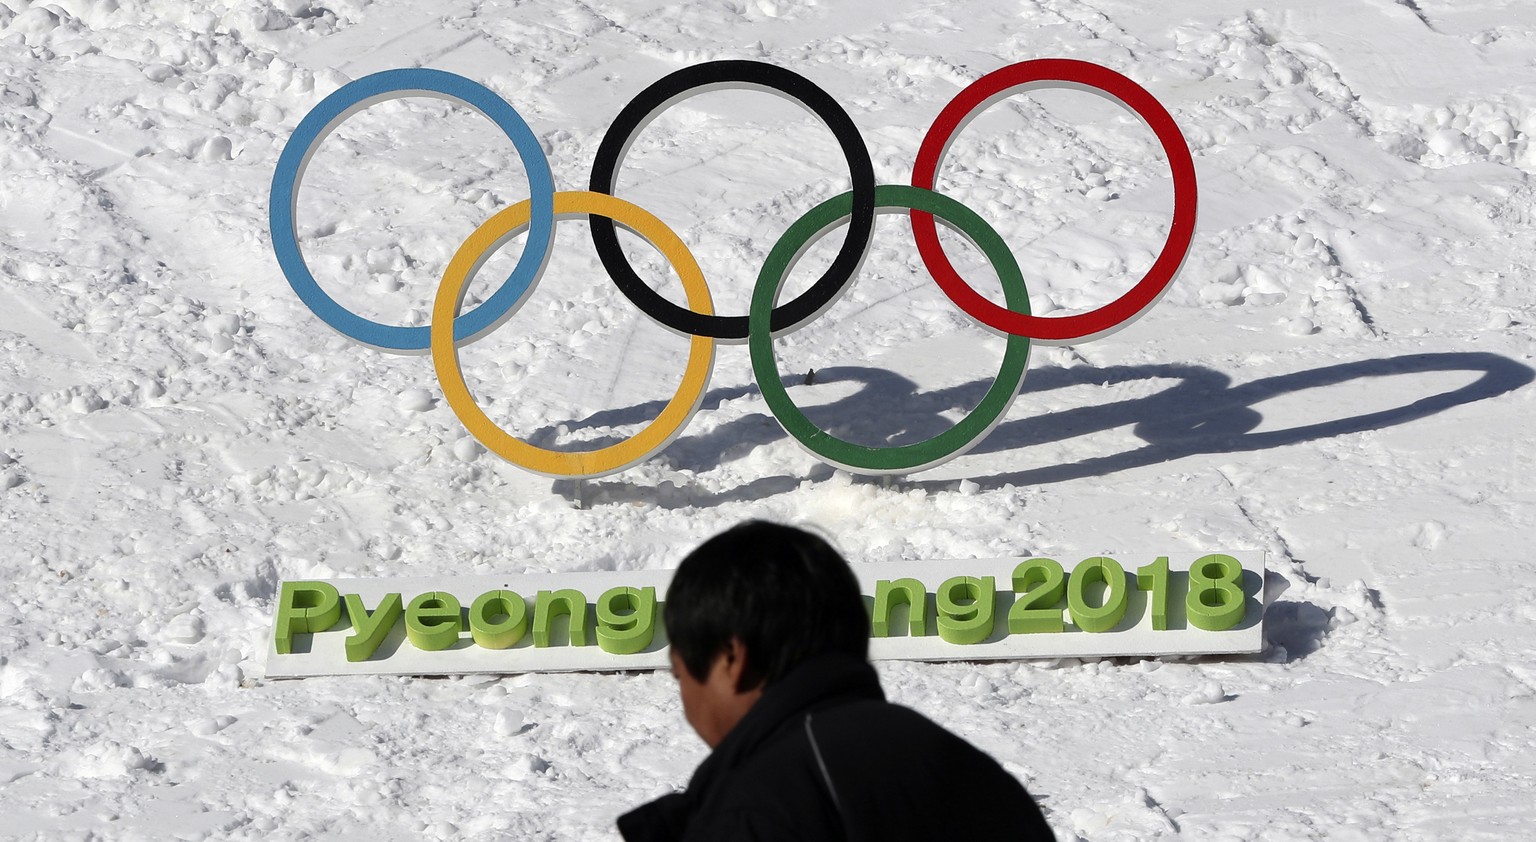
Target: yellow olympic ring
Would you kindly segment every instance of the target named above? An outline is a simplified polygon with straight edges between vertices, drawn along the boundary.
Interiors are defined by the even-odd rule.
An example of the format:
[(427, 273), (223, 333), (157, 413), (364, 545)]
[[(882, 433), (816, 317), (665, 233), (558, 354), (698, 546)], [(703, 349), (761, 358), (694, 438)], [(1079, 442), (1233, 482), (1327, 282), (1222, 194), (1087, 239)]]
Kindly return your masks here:
[[(530, 218), (530, 199), (499, 212), (482, 225), (458, 249), (445, 272), (434, 302), (430, 333), (430, 348), (436, 372), (450, 407), (473, 436), (492, 452), (530, 471), (552, 477), (592, 477), (613, 473), (637, 464), (660, 450), (681, 432), (700, 404), (713, 368), (715, 339), (692, 335), (687, 365), (680, 386), (663, 411), (641, 431), (622, 442), (592, 451), (560, 452), (531, 445), (509, 434), (487, 416), (470, 393), (463, 376), (452, 331), (466, 287), (482, 263), (499, 246), (526, 227)], [(554, 211), (555, 217), (579, 215), (600, 216), (619, 222), (650, 243), (664, 256), (682, 281), (689, 307), (697, 313), (712, 314), (712, 300), (704, 276), (687, 246), (667, 225), (640, 207), (609, 195), (583, 191), (555, 192)]]

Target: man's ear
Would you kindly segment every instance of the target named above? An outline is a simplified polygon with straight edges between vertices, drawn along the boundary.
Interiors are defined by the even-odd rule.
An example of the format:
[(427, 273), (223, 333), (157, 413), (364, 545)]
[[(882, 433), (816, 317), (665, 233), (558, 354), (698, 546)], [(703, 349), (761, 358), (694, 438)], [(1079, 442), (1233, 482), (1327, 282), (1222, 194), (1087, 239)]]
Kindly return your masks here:
[[(742, 640), (736, 636), (732, 636), (722, 652), (726, 672), (734, 691), (739, 694), (755, 689), (756, 683), (751, 681), (756, 672), (750, 667), (747, 648)], [(744, 686), (750, 682), (753, 686)]]

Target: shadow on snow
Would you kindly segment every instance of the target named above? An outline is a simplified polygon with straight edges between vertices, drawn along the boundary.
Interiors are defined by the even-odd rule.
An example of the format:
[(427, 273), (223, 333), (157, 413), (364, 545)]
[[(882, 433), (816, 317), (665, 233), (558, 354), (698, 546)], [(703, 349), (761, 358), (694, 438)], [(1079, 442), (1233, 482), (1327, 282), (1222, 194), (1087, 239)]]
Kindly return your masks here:
[[(1507, 393), (1536, 380), (1536, 371), (1511, 359), (1482, 351), (1409, 355), (1344, 363), (1236, 384), (1229, 375), (1207, 367), (1177, 364), (1039, 369), (1028, 376), (1015, 407), (1029, 407), (1029, 396), (1072, 387), (1118, 385), (1150, 380), (1175, 380), (1176, 384), (1155, 394), (1005, 421), (968, 452), (978, 454), (1020, 450), (1131, 425), (1144, 446), (1124, 452), (971, 479), (986, 490), (1011, 485), (1039, 485), (1110, 474), (1200, 454), (1249, 452), (1401, 425), (1456, 407)], [(805, 409), (808, 416), (833, 435), (852, 438), (857, 427), (870, 416), (897, 420), (905, 427), (884, 443), (902, 444), (930, 438), (954, 423), (942, 413), (968, 412), (992, 384), (984, 380), (922, 393), (914, 382), (888, 371), (864, 367), (836, 367), (816, 372), (816, 384), (858, 383), (858, 391), (832, 403)], [(1332, 418), (1277, 430), (1256, 431), (1264, 419), (1254, 406), (1279, 396), (1370, 378), (1462, 371), (1481, 375), (1465, 386), (1384, 410)], [(646, 501), (667, 507), (698, 506), (764, 498), (832, 475), (833, 468), (818, 464), (803, 476), (769, 476), (717, 493), (693, 489), (639, 485), (619, 480), (596, 481), (556, 480), (554, 490), (570, 499), (592, 502)], [(698, 435), (682, 434), (666, 451), (678, 469), (702, 472), (739, 458), (786, 435), (771, 416), (754, 413)], [(599, 412), (575, 423), (585, 427), (642, 424), (660, 412), (664, 401)], [(701, 410), (756, 393), (756, 386), (712, 390), (705, 396)], [(939, 490), (953, 488), (958, 480), (903, 480), (901, 486)], [(530, 439), (546, 445), (558, 425), (550, 425)], [(610, 444), (615, 438), (582, 443), (585, 448)]]

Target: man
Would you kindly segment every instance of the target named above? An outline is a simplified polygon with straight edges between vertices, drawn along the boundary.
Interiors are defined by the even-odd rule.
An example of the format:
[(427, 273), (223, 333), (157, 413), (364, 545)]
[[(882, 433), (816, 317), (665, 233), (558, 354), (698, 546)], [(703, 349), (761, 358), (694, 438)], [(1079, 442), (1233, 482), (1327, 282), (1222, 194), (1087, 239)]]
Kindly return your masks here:
[(686, 719), (713, 751), (695, 773), (686, 791), (669, 795), (622, 816), (617, 823), (626, 842), (775, 842), (938, 840), (964, 838), (994, 842), (1054, 838), (1027, 791), (989, 756), (912, 710), (886, 702), (868, 656), (869, 622), (859, 585), (847, 563), (824, 540), (796, 528), (751, 521), (708, 540), (681, 562), (668, 592), (663, 613)]

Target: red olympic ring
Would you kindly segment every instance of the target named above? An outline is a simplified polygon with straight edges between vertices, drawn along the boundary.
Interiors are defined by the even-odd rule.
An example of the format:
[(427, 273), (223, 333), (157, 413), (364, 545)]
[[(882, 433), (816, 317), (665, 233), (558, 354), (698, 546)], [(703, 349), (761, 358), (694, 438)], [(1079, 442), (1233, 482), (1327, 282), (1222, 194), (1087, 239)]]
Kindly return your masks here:
[(1061, 317), (1040, 317), (1014, 311), (993, 303), (978, 293), (958, 274), (942, 249), (932, 213), (913, 210), (909, 214), (918, 252), (927, 269), (946, 295), (968, 315), (993, 329), (1046, 342), (1062, 342), (1096, 338), (1128, 324), (1157, 301), (1166, 290), (1186, 256), (1195, 228), (1197, 200), (1196, 176), (1190, 149), (1169, 112), (1146, 90), (1123, 75), (1099, 65), (1071, 59), (1040, 59), (1021, 62), (988, 73), (964, 89), (943, 109), (922, 142), (914, 167), (912, 186), (934, 190), (935, 175), (952, 138), (973, 114), (1024, 85), (1039, 82), (1063, 82), (1095, 89), (1127, 106), (1153, 130), (1169, 160), (1174, 189), (1174, 213), (1165, 245), (1154, 264), (1134, 287), (1115, 301), (1086, 313)]

